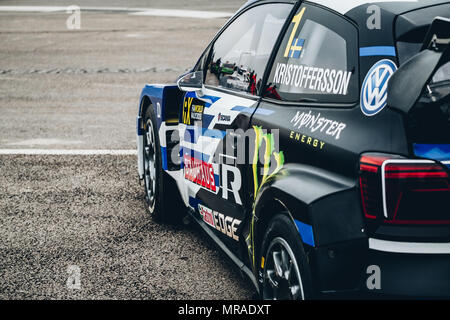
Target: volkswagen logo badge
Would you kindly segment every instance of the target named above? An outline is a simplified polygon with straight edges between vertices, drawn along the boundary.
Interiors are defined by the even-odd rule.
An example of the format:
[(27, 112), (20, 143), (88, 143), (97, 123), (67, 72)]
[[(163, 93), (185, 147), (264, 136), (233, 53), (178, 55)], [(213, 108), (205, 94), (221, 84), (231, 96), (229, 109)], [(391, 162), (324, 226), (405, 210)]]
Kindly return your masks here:
[(397, 69), (396, 65), (393, 61), (386, 59), (377, 62), (368, 72), (363, 83), (361, 93), (360, 104), (362, 112), (367, 116), (372, 116), (378, 113), (386, 106), (387, 100), (387, 95), (388, 81)]

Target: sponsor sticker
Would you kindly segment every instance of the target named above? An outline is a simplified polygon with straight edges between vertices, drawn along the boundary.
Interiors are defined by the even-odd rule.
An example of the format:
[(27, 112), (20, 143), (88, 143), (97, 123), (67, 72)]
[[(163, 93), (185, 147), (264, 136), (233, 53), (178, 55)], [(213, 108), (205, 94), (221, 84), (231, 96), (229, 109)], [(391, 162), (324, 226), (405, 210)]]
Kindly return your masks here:
[(321, 113), (314, 113), (310, 111), (308, 112), (302, 112), (298, 111), (291, 120), (292, 125), (298, 129), (302, 129), (303, 128), (308, 129), (311, 133), (320, 132), (335, 138), (336, 140), (340, 139), (341, 134), (346, 127), (345, 123), (328, 119), (322, 116), (321, 117)]
[(217, 119), (218, 122), (227, 122), (227, 123), (231, 122), (231, 117), (230, 115), (226, 115), (221, 113), (219, 113)]
[(237, 241), (239, 240), (239, 236), (236, 233), (241, 221), (232, 217), (226, 216), (223, 214), (213, 210), (200, 204), (199, 203), (198, 209), (205, 223), (226, 235), (231, 238)]
[(298, 38), (294, 38), (292, 42), (291, 46), (289, 49), (288, 56), (292, 58), (299, 59), (305, 43), (305, 39)]
[(210, 209), (200, 204), (199, 203), (198, 208), (200, 213), (202, 217), (204, 222), (210, 226), (214, 228), (215, 228), (213, 213), (214, 212)]
[(376, 63), (368, 72), (363, 83), (360, 100), (360, 106), (363, 113), (367, 116), (372, 116), (383, 110), (387, 103), (387, 95), (388, 81), (397, 69), (396, 63), (388, 59), (383, 59)]
[(202, 118), (204, 107), (203, 105), (199, 104), (200, 100), (196, 99), (193, 97), (186, 96), (183, 103), (182, 122), (183, 123), (189, 125), (193, 124), (193, 122), (202, 120)]
[(345, 95), (347, 94), (352, 72), (348, 71), (312, 66), (291, 64), (277, 63), (274, 76), (272, 82), (275, 84), (285, 85), (291, 87), (295, 87), (307, 90), (313, 93)]
[(320, 140), (291, 130), (289, 136), (289, 138), (297, 142), (299, 142), (306, 145), (312, 146), (312, 147), (317, 149), (322, 150), (325, 144), (326, 143)]
[(216, 187), (214, 175), (214, 170), (212, 164), (203, 161), (189, 156), (184, 154), (184, 161), (185, 179), (193, 182), (211, 191), (216, 192)]

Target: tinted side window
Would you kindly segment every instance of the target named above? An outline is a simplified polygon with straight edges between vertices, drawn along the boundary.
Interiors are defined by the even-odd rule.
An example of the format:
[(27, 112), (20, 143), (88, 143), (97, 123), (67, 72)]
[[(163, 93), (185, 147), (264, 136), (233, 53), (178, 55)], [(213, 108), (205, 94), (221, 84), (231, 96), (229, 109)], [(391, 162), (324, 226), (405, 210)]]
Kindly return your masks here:
[(257, 6), (246, 11), (227, 27), (227, 29), (221, 34), (213, 45), (206, 71), (206, 75), (205, 84), (249, 93), (255, 95), (259, 94), (259, 88), (266, 66), (274, 45), (279, 35), (281, 29), (287, 17), (292, 9), (292, 5), (277, 3)]
[(359, 95), (358, 88), (358, 61), (357, 30), (350, 22), (326, 10), (311, 5), (303, 5), (299, 9), (285, 35), (274, 62), (268, 81), (268, 91), (266, 97), (287, 101), (298, 101), (337, 102), (348, 103), (357, 101)]

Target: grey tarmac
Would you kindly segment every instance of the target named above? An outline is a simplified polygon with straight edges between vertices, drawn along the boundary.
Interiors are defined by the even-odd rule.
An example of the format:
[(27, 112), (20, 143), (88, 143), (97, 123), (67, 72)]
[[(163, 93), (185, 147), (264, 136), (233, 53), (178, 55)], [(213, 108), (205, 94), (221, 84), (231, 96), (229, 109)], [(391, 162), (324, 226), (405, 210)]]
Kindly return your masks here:
[[(145, 209), (143, 187), (137, 179), (136, 155), (6, 155), (0, 157), (0, 299), (251, 299), (253, 291), (248, 281), (241, 277), (239, 271), (195, 225), (171, 226), (153, 223)], [(138, 16), (115, 12), (81, 12), (81, 30), (67, 30), (65, 23), (68, 16), (65, 12), (43, 13), (0, 12), (0, 135), (0, 149), (132, 150), (136, 149), (135, 134), (135, 120), (141, 88), (147, 83), (173, 82), (179, 74), (191, 67), (226, 19), (205, 19)], [(123, 1), (77, 1), (77, 5), (131, 7), (226, 11), (235, 12), (245, 1), (192, 0), (187, 7), (185, 1)], [(0, 5), (70, 5), (73, 1), (1, 1)], [(69, 266), (79, 267), (79, 290), (70, 285), (73, 275)]]

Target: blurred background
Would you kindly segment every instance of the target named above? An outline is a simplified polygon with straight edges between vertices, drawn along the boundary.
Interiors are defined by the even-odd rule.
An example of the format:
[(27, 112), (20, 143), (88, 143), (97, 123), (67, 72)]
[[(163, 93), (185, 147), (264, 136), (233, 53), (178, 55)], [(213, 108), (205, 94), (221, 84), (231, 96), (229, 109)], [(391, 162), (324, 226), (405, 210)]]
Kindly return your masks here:
[[(253, 291), (237, 270), (195, 226), (170, 226), (152, 223), (144, 206), (144, 191), (137, 178), (137, 168), (135, 127), (140, 91), (146, 83), (173, 82), (179, 74), (192, 67), (218, 30), (245, 1), (239, 0), (201, 0), (59, 1), (3, 1), (0, 7), (0, 299), (251, 299)], [(126, 150), (125, 155), (101, 154), (102, 150)], [(72, 155), (79, 150), (92, 150), (90, 155)], [(82, 280), (79, 286), (72, 286), (74, 277)], [(69, 153), (55, 155), (54, 150)], [(76, 10), (68, 5), (77, 5), (81, 11)]]
[[(134, 125), (140, 90), (145, 83), (171, 82), (186, 69), (192, 66), (215, 34), (231, 14), (243, 4), (243, 0), (171, 0), (90, 1), (86, 0), (9, 1), (2, 0), (0, 5), (0, 106), (2, 123), (0, 127), (0, 148), (25, 148), (38, 146), (45, 148), (103, 148), (124, 149), (135, 148)], [(79, 29), (68, 29), (67, 22), (71, 15), (67, 10), (68, 5), (80, 6)], [(210, 17), (204, 13), (192, 12), (186, 17), (178, 10), (213, 11), (220, 13)], [(149, 14), (147, 9), (170, 9), (159, 12)]]

